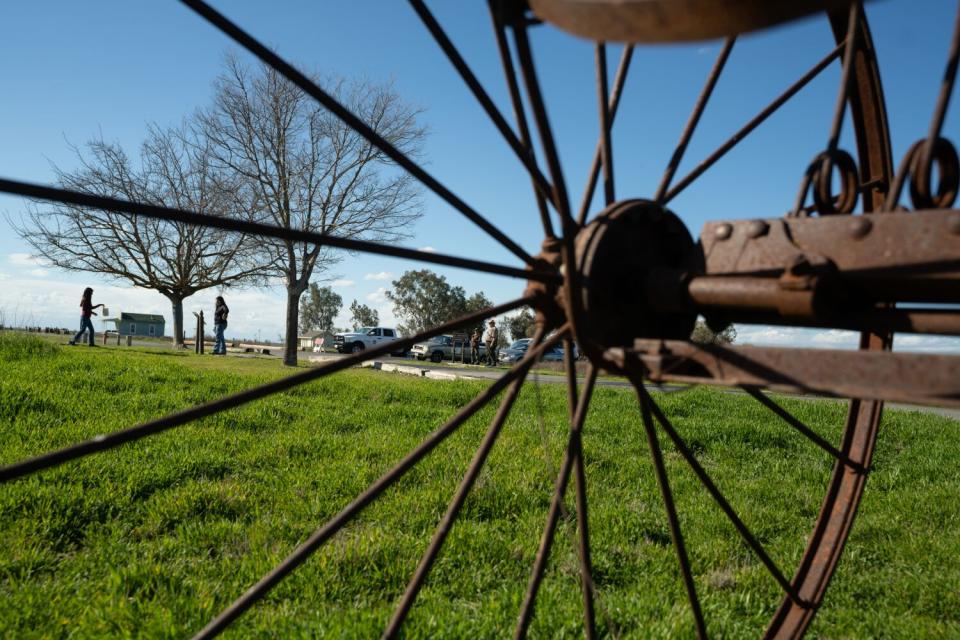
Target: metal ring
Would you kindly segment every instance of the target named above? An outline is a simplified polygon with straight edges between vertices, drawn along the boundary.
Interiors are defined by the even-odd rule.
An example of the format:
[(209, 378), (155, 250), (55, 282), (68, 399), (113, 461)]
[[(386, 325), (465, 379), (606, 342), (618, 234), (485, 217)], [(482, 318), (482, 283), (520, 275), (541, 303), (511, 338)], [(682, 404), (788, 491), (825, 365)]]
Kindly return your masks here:
[[(933, 148), (928, 150), (930, 142), (926, 141), (914, 145), (910, 150), (910, 195), (914, 208), (918, 210), (925, 209), (950, 208), (956, 199), (960, 182), (960, 159), (954, 146), (947, 138), (937, 137), (933, 142)], [(936, 194), (934, 196), (931, 186), (933, 167), (935, 163), (939, 172)]]
[[(819, 215), (849, 214), (853, 212), (859, 195), (857, 166), (851, 155), (843, 150), (824, 151), (816, 157), (812, 165), (813, 171), (813, 200)], [(832, 192), (832, 177), (834, 167), (839, 171), (841, 191), (836, 197)]]

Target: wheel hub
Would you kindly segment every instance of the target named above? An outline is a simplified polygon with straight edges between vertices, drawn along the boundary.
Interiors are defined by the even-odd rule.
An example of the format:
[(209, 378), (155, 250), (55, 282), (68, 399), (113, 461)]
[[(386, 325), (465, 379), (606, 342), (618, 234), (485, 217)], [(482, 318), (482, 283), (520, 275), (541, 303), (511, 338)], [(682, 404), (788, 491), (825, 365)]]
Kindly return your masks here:
[[(702, 269), (702, 256), (686, 227), (674, 213), (652, 201), (636, 199), (617, 202), (608, 207), (578, 233), (575, 242), (577, 272), (568, 284), (570, 294), (566, 300), (566, 315), (573, 320), (577, 339), (585, 353), (597, 362), (608, 348), (630, 346), (639, 338), (688, 339), (696, 321), (696, 312), (659, 312), (651, 303), (652, 290), (647, 285), (649, 275), (658, 270), (677, 272), (697, 272)], [(610, 363), (602, 362), (608, 369)]]

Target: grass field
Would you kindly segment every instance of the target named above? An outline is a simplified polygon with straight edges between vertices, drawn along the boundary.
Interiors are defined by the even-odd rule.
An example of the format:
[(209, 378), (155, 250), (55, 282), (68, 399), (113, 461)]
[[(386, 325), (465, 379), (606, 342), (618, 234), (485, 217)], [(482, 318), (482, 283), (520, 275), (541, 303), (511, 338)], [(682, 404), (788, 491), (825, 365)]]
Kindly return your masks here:
[[(196, 631), (479, 391), (485, 383), (429, 381), (371, 371), (351, 370), (191, 425), (0, 486), (0, 638), (183, 637)], [(960, 638), (960, 423), (929, 414), (888, 412), (881, 430), (874, 467), (851, 539), (810, 637), (826, 638)], [(404, 629), (407, 637), (502, 637), (511, 633), (533, 558), (564, 441), (566, 404), (562, 385), (527, 385)], [(65, 347), (0, 335), (0, 465), (107, 432), (287, 374), (276, 360), (204, 357), (162, 350)], [(227, 637), (371, 637), (378, 636), (494, 412), (493, 405), (474, 418), (234, 625)], [(620, 389), (598, 388), (586, 426), (585, 446), (600, 623), (604, 634), (644, 638), (692, 638), (692, 625), (633, 394)], [(830, 468), (826, 455), (744, 396), (699, 389), (655, 397), (742, 517), (789, 576), (817, 513)], [(672, 448), (663, 446), (711, 636), (757, 638), (778, 602), (778, 588)], [(578, 573), (570, 523), (561, 524), (531, 637), (582, 637)], [(844, 411), (838, 403), (782, 400), (792, 412), (835, 442)]]

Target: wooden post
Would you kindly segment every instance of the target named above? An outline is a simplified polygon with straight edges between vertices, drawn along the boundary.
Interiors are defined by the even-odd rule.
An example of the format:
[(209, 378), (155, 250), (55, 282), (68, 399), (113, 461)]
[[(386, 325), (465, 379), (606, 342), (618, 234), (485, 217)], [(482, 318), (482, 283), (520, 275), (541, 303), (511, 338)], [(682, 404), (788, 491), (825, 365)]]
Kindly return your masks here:
[(195, 353), (198, 354), (200, 353), (200, 346), (202, 337), (200, 325), (200, 317), (195, 311), (194, 314), (196, 319), (195, 324)]
[(204, 313), (201, 309), (198, 319), (199, 328), (198, 335), (199, 353), (204, 354), (205, 350), (205, 346), (204, 342), (205, 330)]

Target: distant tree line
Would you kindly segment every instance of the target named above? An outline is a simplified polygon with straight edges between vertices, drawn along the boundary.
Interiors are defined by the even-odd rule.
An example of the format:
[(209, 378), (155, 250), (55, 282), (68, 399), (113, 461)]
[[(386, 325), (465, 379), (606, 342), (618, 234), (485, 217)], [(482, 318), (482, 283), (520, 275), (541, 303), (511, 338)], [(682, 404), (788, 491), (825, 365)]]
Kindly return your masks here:
[[(397, 328), (401, 335), (409, 336), (490, 307), (492, 303), (482, 291), (468, 295), (464, 287), (451, 284), (446, 277), (427, 269), (407, 271), (391, 283), (393, 288), (385, 293), (393, 305), (393, 313), (401, 321)], [(335, 332), (334, 322), (344, 304), (342, 298), (330, 288), (311, 284), (300, 305), (300, 324), (306, 331)], [(535, 320), (532, 310), (526, 308), (504, 319), (501, 331), (503, 337), (514, 340), (533, 335)], [(350, 305), (351, 322), (354, 329), (364, 326), (375, 326), (380, 323), (377, 311), (354, 300)], [(483, 330), (482, 321), (475, 324), (466, 324), (458, 330), (469, 333), (476, 329)]]

